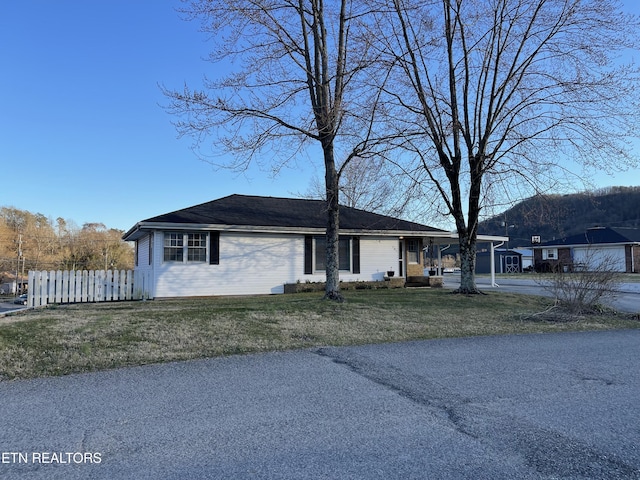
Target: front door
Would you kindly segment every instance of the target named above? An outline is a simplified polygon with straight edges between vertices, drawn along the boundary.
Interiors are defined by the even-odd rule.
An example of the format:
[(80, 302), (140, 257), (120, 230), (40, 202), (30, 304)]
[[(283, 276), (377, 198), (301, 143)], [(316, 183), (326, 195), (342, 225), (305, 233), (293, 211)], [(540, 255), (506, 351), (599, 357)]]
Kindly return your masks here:
[(398, 263), (399, 269), (399, 277), (404, 277), (404, 240), (399, 240), (399, 244), (398, 248), (399, 254), (399, 265)]

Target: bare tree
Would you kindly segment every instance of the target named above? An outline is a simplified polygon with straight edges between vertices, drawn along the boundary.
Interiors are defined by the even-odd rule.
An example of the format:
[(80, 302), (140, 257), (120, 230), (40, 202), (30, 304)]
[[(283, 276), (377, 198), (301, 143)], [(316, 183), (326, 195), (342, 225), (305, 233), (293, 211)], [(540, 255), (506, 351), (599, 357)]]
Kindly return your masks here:
[(621, 13), (616, 0), (393, 0), (392, 4), (380, 2), (377, 20), (373, 27), (380, 52), (394, 68), (393, 89), (387, 89), (389, 125), (403, 137), (403, 146), (417, 158), (435, 186), (446, 209), (454, 219), (459, 236), (462, 274), (459, 293), (477, 293), (474, 275), (477, 231), (480, 214), (490, 201), (504, 194), (514, 194), (522, 198), (542, 189), (552, 188), (563, 174), (573, 172), (566, 162), (573, 161), (600, 171), (638, 163), (631, 153), (629, 139), (637, 137), (638, 101), (638, 69), (619, 56), (626, 49), (638, 49), (638, 17)]
[[(339, 186), (340, 204), (346, 206), (380, 214), (400, 217), (407, 213), (416, 214), (416, 204), (420, 197), (420, 184), (415, 177), (396, 167), (391, 160), (381, 155), (377, 155), (373, 158), (355, 157), (340, 171)], [(298, 193), (301, 197), (319, 199), (324, 198), (325, 192), (324, 181), (315, 175), (311, 181), (306, 192)]]
[(235, 160), (222, 166), (242, 169), (266, 156), (272, 169), (277, 170), (285, 163), (319, 147), (323, 158), (327, 224), (326, 298), (341, 300), (338, 271), (339, 187), (339, 164), (344, 169), (351, 159), (362, 155), (371, 146), (374, 123), (372, 115), (377, 105), (374, 91), (360, 89), (358, 77), (370, 63), (366, 35), (361, 35), (364, 5), (352, 0), (221, 0), (217, 1), (193, 0), (184, 11), (189, 19), (200, 20), (202, 30), (210, 34), (212, 47), (210, 59), (222, 73), (214, 79), (206, 79), (202, 90), (193, 90), (187, 86), (181, 91), (163, 89), (171, 100), (170, 111), (180, 119), (176, 124), (180, 135), (192, 135), (200, 151), (205, 141), (211, 141), (213, 152), (230, 152), (236, 155)]
[[(27, 267), (37, 269), (44, 265), (48, 265), (55, 259), (57, 252), (54, 232), (49, 219), (41, 213), (33, 213), (12, 207), (1, 207), (0, 212), (0, 232), (5, 232), (0, 239), (0, 256), (5, 260), (1, 263), (5, 266), (2, 270), (7, 270), (8, 264), (15, 263), (19, 260), (23, 270), (26, 262)], [(16, 270), (15, 264), (10, 270)]]

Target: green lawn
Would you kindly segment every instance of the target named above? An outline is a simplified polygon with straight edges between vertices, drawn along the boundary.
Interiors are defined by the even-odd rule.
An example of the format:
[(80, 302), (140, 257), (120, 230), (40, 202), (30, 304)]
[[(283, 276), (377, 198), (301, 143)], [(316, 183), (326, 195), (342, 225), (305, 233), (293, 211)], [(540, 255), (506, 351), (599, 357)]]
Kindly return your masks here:
[(532, 320), (530, 314), (548, 309), (549, 299), (504, 293), (468, 296), (454, 295), (443, 289), (396, 289), (392, 290), (360, 290), (345, 292), (347, 301), (339, 304), (322, 300), (322, 293), (306, 293), (287, 295), (207, 298), (65, 305), (33, 310), (0, 318), (0, 380), (84, 372), (126, 366), (235, 354), (293, 349), (327, 345), (349, 345), (464, 336), (625, 328), (639, 328), (640, 322), (632, 317), (610, 313), (580, 317), (572, 321), (539, 321)]

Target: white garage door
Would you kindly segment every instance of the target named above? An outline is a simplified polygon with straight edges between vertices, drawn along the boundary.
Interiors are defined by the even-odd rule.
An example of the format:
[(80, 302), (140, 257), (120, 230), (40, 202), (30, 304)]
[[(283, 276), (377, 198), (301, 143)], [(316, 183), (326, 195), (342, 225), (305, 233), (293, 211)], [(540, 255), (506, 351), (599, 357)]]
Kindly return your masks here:
[(582, 264), (589, 270), (605, 269), (611, 271), (626, 272), (625, 255), (625, 251), (624, 246), (618, 246), (616, 247), (590, 247), (586, 248), (578, 247), (574, 249), (573, 258), (575, 264)]

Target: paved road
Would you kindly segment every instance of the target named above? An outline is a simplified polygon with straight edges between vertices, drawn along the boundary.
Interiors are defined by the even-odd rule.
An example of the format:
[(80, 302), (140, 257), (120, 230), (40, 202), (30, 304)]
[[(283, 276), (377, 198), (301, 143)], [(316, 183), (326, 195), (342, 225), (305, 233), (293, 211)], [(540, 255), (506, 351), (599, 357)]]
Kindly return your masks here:
[[(507, 277), (497, 278), (496, 283), (500, 286), (496, 287), (491, 286), (491, 280), (487, 277), (478, 277), (475, 282), (479, 288), (484, 291), (506, 291), (531, 295), (552, 296), (539, 283), (534, 280), (524, 279), (512, 279)], [(613, 298), (604, 299), (604, 303), (619, 311), (633, 313), (640, 313), (640, 283), (623, 283), (618, 286), (618, 291)], [(445, 275), (444, 280), (445, 287), (456, 288), (460, 285), (459, 275)]]
[(640, 330), (473, 338), (251, 355), (141, 367), (82, 375), (0, 383), (0, 479), (368, 479), (640, 479)]
[(19, 310), (26, 308), (27, 307), (22, 305), (16, 304), (11, 303), (13, 302), (0, 302), (0, 314), (9, 312)]

